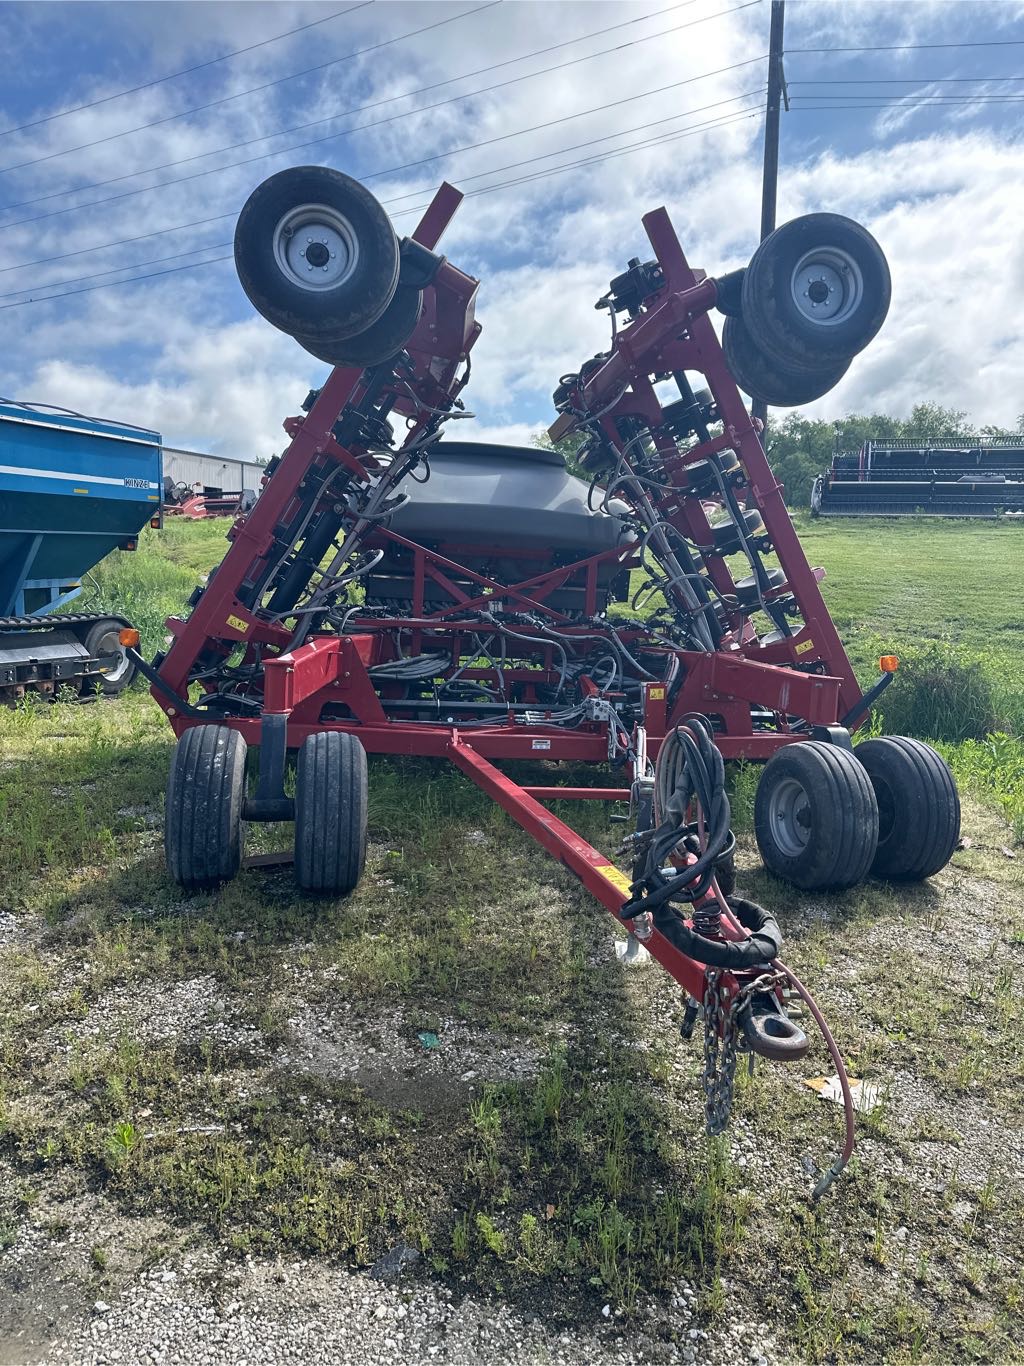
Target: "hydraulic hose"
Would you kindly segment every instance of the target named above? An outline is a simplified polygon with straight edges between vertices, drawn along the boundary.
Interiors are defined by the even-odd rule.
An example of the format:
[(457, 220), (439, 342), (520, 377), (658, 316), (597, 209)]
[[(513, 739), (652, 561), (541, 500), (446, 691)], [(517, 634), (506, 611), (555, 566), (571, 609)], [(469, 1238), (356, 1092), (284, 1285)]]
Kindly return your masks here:
[[(778, 958), (782, 942), (780, 927), (769, 911), (753, 902), (723, 895), (714, 874), (714, 864), (733, 835), (729, 828), (730, 808), (724, 789), (724, 761), (714, 741), (710, 725), (704, 716), (691, 715), (663, 742), (656, 766), (654, 795), (656, 827), (649, 845), (642, 875), (632, 885), (633, 896), (620, 913), (627, 919), (651, 910), (657, 930), (683, 953), (712, 969), (740, 971), (768, 967), (783, 975), (807, 1006), (829, 1050), (843, 1094), (845, 1135), (842, 1151), (813, 1188), (812, 1200), (820, 1199), (846, 1167), (855, 1145), (855, 1113), (848, 1075), (838, 1045), (813, 996), (792, 970)], [(739, 938), (731, 941), (708, 937), (688, 925), (669, 901), (693, 902), (704, 899), (710, 889), (720, 913)], [(690, 803), (696, 803), (701, 855), (677, 877), (668, 878), (659, 870), (684, 833)], [(692, 915), (695, 925), (701, 918), (696, 906)]]
[(731, 970), (745, 970), (763, 967), (773, 961), (781, 948), (782, 938), (780, 927), (774, 917), (758, 904), (736, 897), (725, 899), (726, 908), (747, 933), (743, 938), (733, 941), (709, 939), (689, 928), (671, 908), (654, 916), (654, 925), (672, 944), (690, 957), (710, 967)]
[[(622, 917), (628, 919), (647, 911), (657, 915), (662, 908), (682, 926), (681, 918), (667, 906), (670, 901), (696, 902), (705, 898), (712, 884), (715, 862), (725, 851), (732, 838), (730, 827), (731, 809), (725, 792), (724, 761), (714, 741), (710, 723), (701, 715), (688, 716), (664, 739), (656, 767), (654, 800), (656, 827), (649, 843), (642, 873), (633, 883), (631, 900), (623, 907)], [(697, 862), (673, 877), (661, 871), (685, 832), (687, 810), (694, 801), (704, 815), (708, 840)]]

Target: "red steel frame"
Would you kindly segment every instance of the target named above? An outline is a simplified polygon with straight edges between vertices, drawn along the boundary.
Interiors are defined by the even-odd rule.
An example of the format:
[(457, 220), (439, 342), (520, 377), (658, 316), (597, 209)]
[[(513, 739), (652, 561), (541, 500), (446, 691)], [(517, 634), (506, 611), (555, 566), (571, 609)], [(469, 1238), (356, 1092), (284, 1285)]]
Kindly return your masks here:
[[(408, 347), (414, 372), (401, 383), (394, 373), (335, 368), (305, 417), (285, 423), (291, 440), (251, 511), (232, 525), (226, 556), (186, 619), (168, 620), (174, 643), (157, 667), (154, 695), (179, 735), (191, 725), (214, 722), (239, 730), (249, 744), (259, 745), (272, 718), (282, 724), (292, 750), (314, 731), (351, 730), (371, 753), (422, 755), (449, 760), (510, 812), (520, 825), (572, 871), (616, 918), (629, 893), (627, 877), (541, 805), (541, 798), (627, 798), (629, 787), (569, 788), (519, 786), (494, 766), (494, 760), (530, 759), (608, 762), (608, 728), (594, 722), (571, 730), (509, 719), (461, 730), (453, 721), (402, 720), (389, 715), (368, 669), (389, 659), (388, 631), (410, 632), (415, 654), (427, 644), (448, 643), (456, 667), (487, 606), (542, 613), (561, 633), (585, 637), (590, 629), (546, 601), (571, 583), (583, 596), (587, 617), (596, 611), (600, 575), (637, 567), (636, 542), (553, 569), (548, 561), (518, 583), (501, 582), (464, 564), (480, 546), (422, 547), (383, 526), (366, 543), (408, 557), (413, 585), (411, 615), (359, 616), (343, 634), (313, 631), (298, 648), (288, 649), (294, 631), (247, 590), (274, 559), (277, 529), (298, 514), (306, 479), (341, 471), (366, 489), (383, 468), (363, 444), (338, 444), (337, 425), (371, 393), (389, 395), (390, 412), (409, 418), (408, 447), (430, 425), (424, 407), (448, 409), (468, 377), (463, 367), (480, 329), (473, 316), (477, 283), (444, 260), (425, 295), (424, 314)], [(616, 336), (607, 359), (577, 384), (572, 413), (553, 432), (598, 424), (613, 451), (626, 447), (615, 421), (623, 414), (645, 418), (674, 489), (660, 495), (659, 512), (699, 547), (712, 541), (706, 505), (686, 488), (688, 467), (730, 449), (743, 465), (746, 507), (758, 509), (802, 618), (790, 637), (762, 647), (742, 611), (727, 615), (721, 647), (711, 652), (648, 644), (680, 669), (683, 681), (674, 697), (664, 683), (644, 682), (642, 723), (651, 756), (684, 714), (695, 711), (718, 717), (717, 742), (726, 758), (766, 759), (780, 746), (809, 736), (809, 727), (837, 725), (862, 696), (782, 499), (755, 426), (736, 389), (707, 312), (716, 302), (716, 283), (689, 267), (664, 208), (642, 220), (663, 274), (663, 286)], [(682, 451), (664, 429), (654, 378), (687, 371), (703, 373), (723, 425), (723, 434)], [(200, 713), (185, 701), (196, 666), (239, 654), (262, 672), (262, 704), (249, 715)], [(705, 970), (654, 931), (647, 947), (691, 995), (700, 999)], [(444, 185), (413, 237), (434, 250), (462, 195)], [(722, 594), (735, 588), (725, 558), (705, 557), (707, 574)], [(750, 704), (776, 714), (774, 729), (755, 729)], [(627, 645), (645, 639), (643, 623), (628, 622), (618, 632)]]

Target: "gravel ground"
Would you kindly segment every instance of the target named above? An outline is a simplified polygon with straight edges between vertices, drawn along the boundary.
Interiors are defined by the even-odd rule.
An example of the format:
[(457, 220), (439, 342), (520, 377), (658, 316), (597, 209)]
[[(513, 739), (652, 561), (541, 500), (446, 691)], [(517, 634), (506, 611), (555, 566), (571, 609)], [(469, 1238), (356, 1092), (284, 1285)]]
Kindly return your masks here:
[(53, 1366), (103, 1366), (107, 1363), (159, 1363), (163, 1366), (269, 1366), (273, 1363), (315, 1361), (326, 1366), (419, 1366), (430, 1361), (455, 1366), (483, 1361), (508, 1366), (593, 1363), (597, 1366), (646, 1366), (654, 1362), (703, 1363), (707, 1366), (772, 1366), (777, 1360), (766, 1328), (737, 1322), (712, 1336), (693, 1324), (693, 1288), (681, 1282), (669, 1312), (624, 1328), (610, 1312), (591, 1325), (552, 1326), (509, 1308), (415, 1283), (388, 1284), (386, 1267), (363, 1275), (304, 1261), (251, 1262), (227, 1269), (215, 1254), (203, 1254), (149, 1270), (133, 1280), (116, 1300), (98, 1301), (38, 1359)]
[[(520, 1299), (470, 1294), (469, 1281), (444, 1283), (416, 1253), (399, 1245), (368, 1271), (354, 1271), (330, 1259), (242, 1258), (211, 1243), (202, 1230), (147, 1209), (145, 1216), (88, 1188), (81, 1174), (40, 1164), (31, 1180), (43, 1193), (33, 1205), (17, 1203), (26, 1175), (0, 1165), (0, 1351), (0, 1366), (83, 1366), (119, 1362), (228, 1366), (301, 1361), (353, 1365), (489, 1362), (499, 1366), (638, 1366), (664, 1362), (695, 1366), (776, 1366), (801, 1360), (781, 1319), (766, 1325), (750, 1267), (768, 1263), (754, 1223), (741, 1250), (723, 1262), (724, 1308), (709, 1317), (697, 1307), (703, 1288), (679, 1280), (666, 1295), (641, 1296), (639, 1314), (629, 1321), (598, 1300), (573, 1321)], [(650, 961), (623, 971), (624, 1002), (593, 1002), (542, 1036), (512, 1035), (441, 1012), (430, 1016), (442, 1047), (424, 1046), (412, 1007), (346, 1002), (332, 966), (316, 961), (315, 944), (293, 941), (280, 947), (280, 970), (265, 1001), (279, 1025), (262, 1037), (244, 993), (203, 971), (172, 981), (136, 980), (99, 992), (80, 1017), (36, 1035), (34, 1046), (58, 1061), (71, 1045), (110, 1042), (125, 1034), (147, 1045), (206, 1040), (245, 1053), (255, 1065), (238, 1083), (261, 1086), (275, 1074), (305, 1074), (331, 1082), (354, 1082), (389, 1109), (465, 1107), (489, 1080), (530, 1081), (552, 1043), (585, 1028), (613, 1035), (622, 1006), (637, 1032), (624, 1045), (663, 1059), (666, 1126), (681, 1137), (700, 1133), (702, 1097), (695, 1083), (696, 1046), (681, 1046), (673, 1023), (680, 1011), (677, 986)], [(996, 882), (975, 851), (963, 855), (916, 899), (864, 917), (833, 952), (831, 935), (843, 936), (846, 907), (814, 897), (792, 902), (785, 926), (792, 941), (826, 930), (830, 952), (814, 965), (813, 978), (845, 1040), (862, 1035), (880, 1040), (873, 1074), (884, 1095), (884, 1122), (892, 1135), (922, 1131), (913, 1144), (886, 1139), (885, 1130), (862, 1124), (858, 1151), (861, 1179), (887, 1191), (909, 1187), (934, 1207), (947, 1189), (941, 1233), (954, 1250), (950, 1264), (975, 1253), (980, 1194), (997, 1187), (1000, 1201), (1021, 1196), (1024, 1136), (1018, 1116), (998, 1111), (984, 1083), (967, 1082), (953, 1092), (898, 1050), (873, 1013), (879, 998), (878, 964), (912, 962), (950, 990), (977, 991), (1001, 969), (1012, 986), (1024, 969), (1024, 933), (1011, 920), (1024, 904), (1018, 864), (1000, 860)], [(809, 1137), (763, 1141), (751, 1095), (737, 1105), (730, 1132), (731, 1162), (740, 1175), (735, 1194), (803, 1199), (836, 1148), (841, 1112), (822, 1103)], [(935, 1254), (936, 1232), (905, 1207), (883, 1227), (887, 1253), (874, 1257), (841, 1193), (824, 1207), (823, 1226), (839, 1240), (844, 1271), (875, 1307), (892, 1301), (915, 1265)], [(72, 921), (53, 931), (38, 917), (0, 914), (0, 949), (49, 962), (51, 1001), (73, 987)], [(791, 1070), (766, 1069), (775, 1105), (808, 1098), (802, 1081), (823, 1065), (821, 1056)], [(616, 956), (610, 924), (599, 920), (585, 951), (596, 967)], [(1004, 1244), (982, 1268), (985, 1277), (1013, 1274), (1014, 1248)], [(993, 1305), (982, 1281), (970, 1291), (980, 1319)], [(963, 1286), (950, 1280), (944, 1304), (964, 1304)], [(978, 917), (975, 908), (1003, 903), (1003, 919)], [(995, 819), (974, 812), (974, 823), (998, 838)]]

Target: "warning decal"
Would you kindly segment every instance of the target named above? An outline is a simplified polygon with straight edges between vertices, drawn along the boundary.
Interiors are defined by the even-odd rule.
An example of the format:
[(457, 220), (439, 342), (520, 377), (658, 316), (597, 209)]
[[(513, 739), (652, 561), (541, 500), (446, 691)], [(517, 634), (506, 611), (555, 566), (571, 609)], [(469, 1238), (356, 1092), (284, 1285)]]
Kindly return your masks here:
[(620, 870), (610, 863), (606, 864), (595, 865), (595, 869), (618, 888), (627, 899), (631, 896), (631, 880)]

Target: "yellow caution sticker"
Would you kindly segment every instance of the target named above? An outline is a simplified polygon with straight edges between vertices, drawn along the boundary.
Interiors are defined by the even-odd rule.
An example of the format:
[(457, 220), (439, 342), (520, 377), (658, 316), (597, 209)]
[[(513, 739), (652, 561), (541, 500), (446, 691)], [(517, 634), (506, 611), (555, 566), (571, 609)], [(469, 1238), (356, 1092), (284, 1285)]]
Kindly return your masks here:
[(244, 634), (249, 628), (248, 623), (243, 619), (237, 616), (229, 615), (226, 622), (227, 626)]
[(610, 863), (606, 864), (595, 865), (596, 870), (621, 891), (624, 897), (628, 899), (631, 894), (631, 880), (620, 870)]
[(648, 691), (648, 696), (651, 701), (660, 701), (665, 699), (666, 692), (664, 687), (657, 687), (651, 686)]
[(89, 496), (89, 490), (84, 488), (74, 488), (73, 491), (74, 494), (84, 495)]
[(808, 639), (801, 642), (794, 647), (794, 653), (798, 655), (805, 654), (814, 648), (814, 643), (812, 639)]

